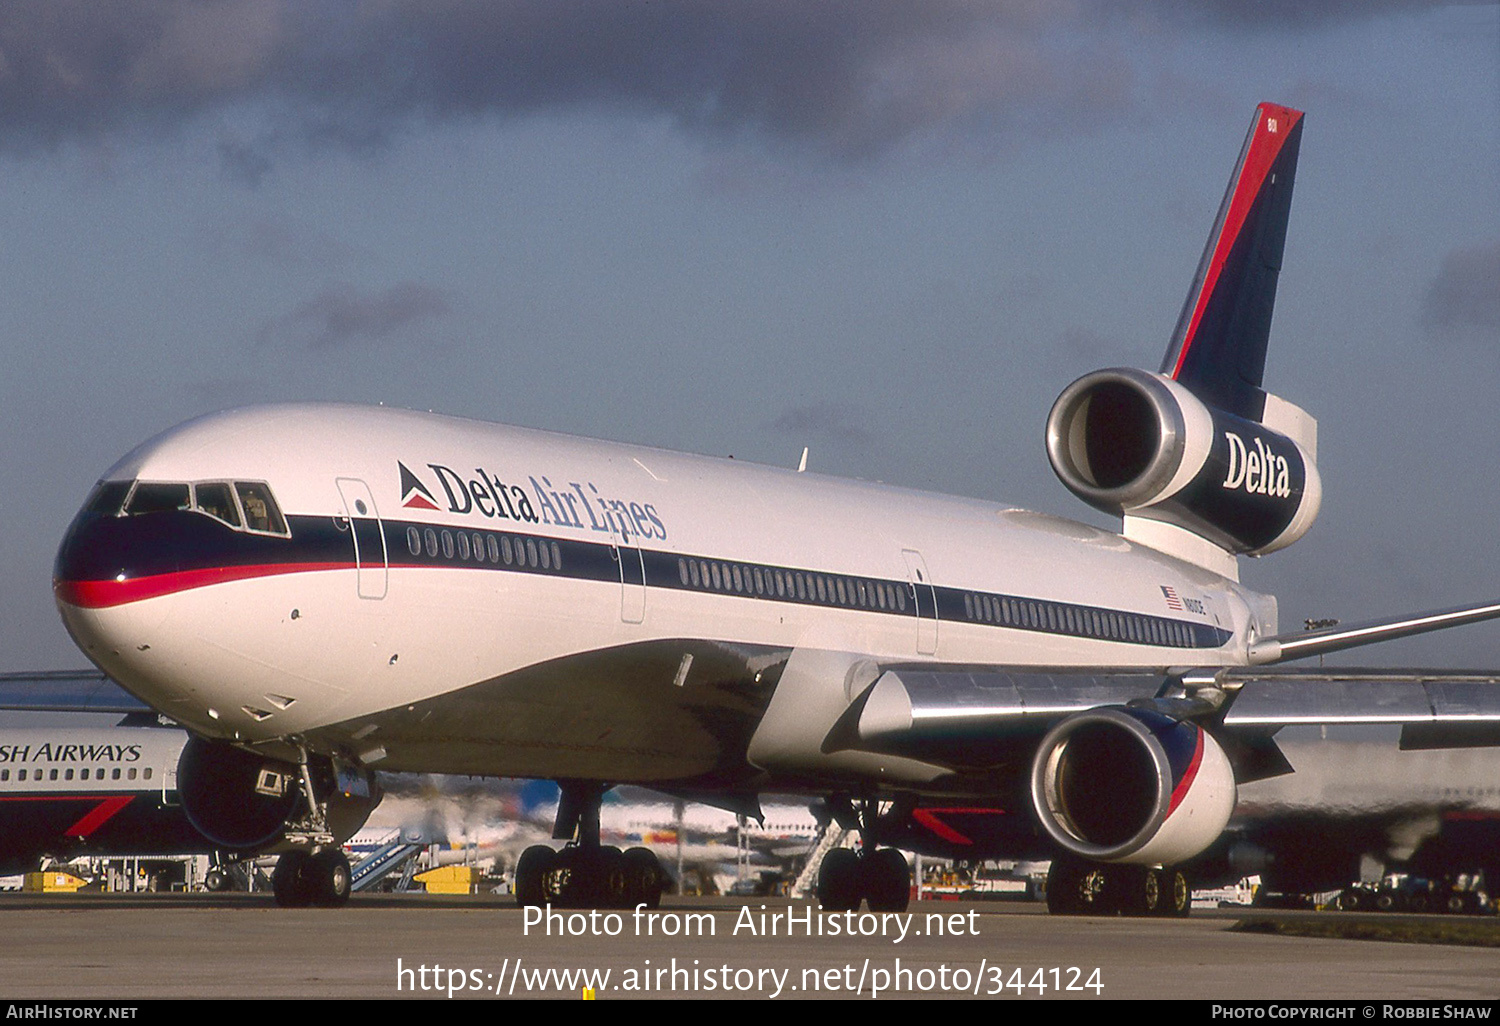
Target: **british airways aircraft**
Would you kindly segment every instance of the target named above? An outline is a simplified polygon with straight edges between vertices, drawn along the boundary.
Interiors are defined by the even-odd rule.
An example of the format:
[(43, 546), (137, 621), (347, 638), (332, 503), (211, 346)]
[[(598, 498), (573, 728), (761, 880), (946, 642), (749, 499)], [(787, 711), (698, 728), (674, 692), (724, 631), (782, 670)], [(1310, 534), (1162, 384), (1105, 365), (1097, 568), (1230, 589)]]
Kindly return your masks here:
[(516, 873), (520, 901), (622, 906), (659, 901), (662, 875), (650, 853), (599, 845), (600, 796), (628, 782), (754, 815), (765, 791), (823, 796), (864, 842), (824, 860), (817, 890), (825, 908), (904, 909), (909, 869), (896, 846), (945, 856), (1055, 854), (1050, 893), (1054, 911), (1185, 912), (1188, 882), (1181, 868), (1215, 842), (1233, 811), (1237, 784), (1290, 771), (1272, 736), (1288, 722), (1402, 723), (1413, 745), (1481, 742), (1500, 712), (1487, 679), (1303, 674), (1269, 664), (1500, 615), (1496, 604), (1306, 633), (1280, 634), (1275, 599), (1240, 585), (1236, 558), (1288, 547), (1312, 527), (1321, 499), (1315, 420), (1261, 384), (1303, 120), (1299, 110), (1259, 106), (1160, 372), (1107, 368), (1065, 388), (1047, 421), (1047, 452), (1062, 483), (1089, 504), (1122, 518), (1119, 533), (987, 502), (408, 411), (327, 404), (245, 408), (194, 419), (141, 445), (106, 472), (66, 534), (55, 565), (55, 596), (67, 627), (88, 658), (137, 696), (194, 732), (177, 771), (182, 797), (197, 826), (228, 850), (291, 844), (275, 889), (283, 904), (338, 903), (348, 894), (338, 827), (369, 811), (375, 770), (552, 778), (563, 788), (554, 834), (570, 845), (528, 849)]

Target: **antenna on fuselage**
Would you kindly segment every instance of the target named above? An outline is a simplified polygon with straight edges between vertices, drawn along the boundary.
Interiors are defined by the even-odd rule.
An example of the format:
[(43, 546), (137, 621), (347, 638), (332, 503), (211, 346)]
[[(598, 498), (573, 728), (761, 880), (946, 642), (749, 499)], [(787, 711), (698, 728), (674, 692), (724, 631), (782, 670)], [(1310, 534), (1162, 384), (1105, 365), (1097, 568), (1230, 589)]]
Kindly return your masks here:
[(809, 447), (805, 446), (802, 453), (797, 470), (798, 474), (806, 471), (809, 453)]

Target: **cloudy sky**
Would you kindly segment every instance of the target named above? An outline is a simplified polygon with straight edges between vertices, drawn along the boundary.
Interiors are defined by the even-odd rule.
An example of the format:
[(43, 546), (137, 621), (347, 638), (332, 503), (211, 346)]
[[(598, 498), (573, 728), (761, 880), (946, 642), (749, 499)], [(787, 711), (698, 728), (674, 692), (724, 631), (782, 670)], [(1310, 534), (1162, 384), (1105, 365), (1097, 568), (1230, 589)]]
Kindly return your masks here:
[[(80, 666), (50, 601), (50, 563), (65, 525), (95, 479), (131, 445), (195, 413), (284, 398), (378, 402), (788, 465), (809, 445), (815, 470), (1010, 501), (1102, 523), (1060, 487), (1045, 463), (1041, 429), (1052, 400), (1073, 378), (1103, 365), (1157, 366), (1256, 101), (1274, 100), (1308, 111), (1266, 385), (1320, 418), (1324, 514), (1305, 541), (1244, 569), (1246, 582), (1281, 595), (1284, 625), (1315, 615), (1353, 619), (1500, 596), (1500, 7), (1393, 0), (1158, 0), (1127, 5), (1096, 0), (736, 0), (373, 0), (360, 4), (314, 0), (18, 0), (0, 9), (0, 426), (0, 670)], [(1360, 652), (1366, 662), (1500, 666), (1500, 626)]]

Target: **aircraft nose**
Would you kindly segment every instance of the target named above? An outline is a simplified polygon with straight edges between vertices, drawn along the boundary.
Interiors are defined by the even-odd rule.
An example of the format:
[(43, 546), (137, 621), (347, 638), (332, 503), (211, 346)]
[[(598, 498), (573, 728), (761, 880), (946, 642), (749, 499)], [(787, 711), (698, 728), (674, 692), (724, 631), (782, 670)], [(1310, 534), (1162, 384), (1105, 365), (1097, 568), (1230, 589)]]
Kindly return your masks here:
[(54, 565), (54, 594), (59, 604), (88, 609), (106, 608), (140, 598), (147, 579), (177, 570), (173, 547), (162, 533), (166, 525), (149, 518), (140, 518), (93, 514), (86, 511), (76, 517), (63, 538)]

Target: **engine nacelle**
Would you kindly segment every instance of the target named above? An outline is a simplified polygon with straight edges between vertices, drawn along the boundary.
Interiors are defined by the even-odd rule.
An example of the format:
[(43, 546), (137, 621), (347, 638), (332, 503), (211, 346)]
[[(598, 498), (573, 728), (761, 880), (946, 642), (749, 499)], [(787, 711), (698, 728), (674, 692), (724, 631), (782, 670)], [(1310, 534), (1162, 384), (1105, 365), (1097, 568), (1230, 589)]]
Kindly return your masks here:
[[(1096, 371), (1071, 383), (1054, 404), (1047, 423), (1047, 449), (1052, 468), (1067, 487), (1086, 502), (1102, 511), (1166, 522), (1197, 534), (1233, 554), (1263, 554), (1292, 544), (1311, 527), (1321, 504), (1321, 484), (1312, 454), (1295, 439), (1261, 424), (1209, 407), (1171, 378), (1127, 368)], [(1311, 419), (1283, 401), (1268, 396), (1268, 410), (1293, 411), (1310, 429)]]
[(1235, 805), (1236, 791), (1233, 770), (1221, 746), (1201, 727), (1150, 711), (1119, 707), (1103, 707), (1069, 715), (1046, 735), (1036, 755), (1032, 772), (1032, 800), (1043, 828), (1065, 850), (1094, 861), (1152, 865), (1181, 863), (1206, 850), (1223, 832)]
[[(177, 790), (185, 813), (192, 825), (215, 845), (234, 851), (253, 851), (269, 848), (282, 838), (290, 824), (305, 815), (307, 808), (301, 785), (300, 767), (220, 741), (211, 741), (196, 736), (189, 739), (178, 762)], [(328, 828), (340, 842), (355, 834), (381, 799), (381, 790), (370, 771), (325, 758), (314, 758), (308, 767), (317, 795), (327, 798)]]

